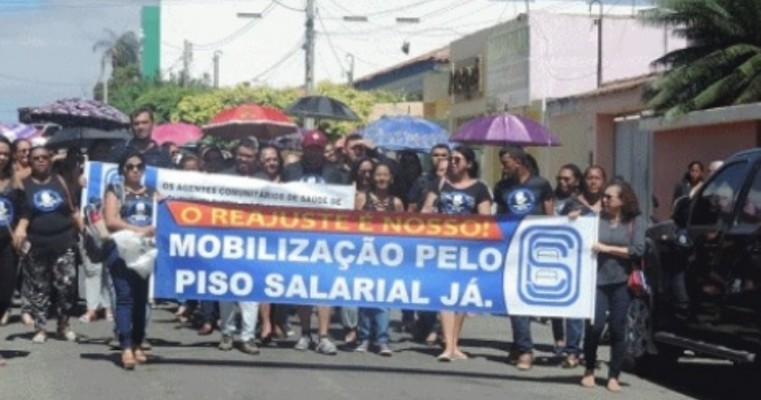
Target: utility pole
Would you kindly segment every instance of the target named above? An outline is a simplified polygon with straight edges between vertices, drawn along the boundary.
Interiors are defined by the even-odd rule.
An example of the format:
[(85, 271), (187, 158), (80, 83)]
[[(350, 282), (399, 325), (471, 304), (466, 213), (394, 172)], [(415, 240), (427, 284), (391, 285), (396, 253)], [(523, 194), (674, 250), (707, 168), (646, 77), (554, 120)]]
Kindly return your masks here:
[(216, 50), (213, 54), (213, 87), (218, 89), (219, 85), (219, 61), (220, 55), (223, 53), (219, 50)]
[(103, 56), (101, 60), (101, 64), (102, 86), (103, 90), (102, 97), (102, 101), (104, 104), (108, 104), (109, 94), (108, 96), (109, 81), (109, 77), (105, 74), (106, 68), (106, 60), (112, 61), (112, 57), (110, 51), (107, 51)]
[(602, 84), (602, 69), (603, 61), (602, 56), (603, 36), (603, 7), (602, 0), (591, 0), (589, 3), (589, 12), (591, 13), (593, 5), (597, 3), (599, 7), (599, 15), (595, 22), (596, 22), (597, 26), (597, 34), (598, 38), (597, 43), (597, 88), (600, 88)]
[(183, 61), (183, 68), (181, 76), (181, 85), (186, 86), (189, 80), (190, 75), (189, 70), (192, 59), (192, 44), (187, 40), (184, 41), (182, 61)]
[[(307, 95), (312, 95), (314, 90), (314, 75), (315, 53), (315, 33), (314, 29), (315, 9), (315, 0), (307, 0), (306, 13), (305, 51), (305, 90)], [(314, 126), (314, 122), (312, 118), (305, 118), (304, 123), (306, 129), (312, 129)]]
[(355, 58), (353, 54), (349, 53), (347, 54), (346, 55), (346, 59), (349, 64), (349, 68), (347, 72), (347, 78), (349, 86), (353, 86), (354, 74)]

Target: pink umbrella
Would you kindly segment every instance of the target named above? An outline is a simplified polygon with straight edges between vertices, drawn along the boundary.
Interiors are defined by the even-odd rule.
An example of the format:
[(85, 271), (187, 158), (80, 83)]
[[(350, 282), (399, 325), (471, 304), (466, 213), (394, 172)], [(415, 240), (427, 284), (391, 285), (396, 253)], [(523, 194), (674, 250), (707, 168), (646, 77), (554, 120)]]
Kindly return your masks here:
[(165, 142), (173, 142), (179, 146), (192, 142), (200, 140), (204, 134), (200, 127), (191, 124), (183, 123), (168, 123), (155, 126), (151, 138), (161, 145)]
[(530, 146), (559, 146), (560, 142), (558, 138), (542, 125), (526, 117), (519, 116), (506, 113), (478, 118), (467, 122), (451, 136), (450, 141), (468, 144), (477, 144), (502, 146), (507, 145)]

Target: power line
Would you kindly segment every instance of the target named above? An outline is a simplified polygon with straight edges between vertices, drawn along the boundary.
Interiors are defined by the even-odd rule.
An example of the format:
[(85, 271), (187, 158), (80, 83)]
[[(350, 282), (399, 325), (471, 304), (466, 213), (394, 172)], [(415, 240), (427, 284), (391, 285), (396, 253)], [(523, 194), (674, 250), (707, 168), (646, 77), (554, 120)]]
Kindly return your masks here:
[(301, 9), (290, 6), (287, 5), (278, 0), (273, 0), (273, 2), (282, 7), (289, 10), (297, 12), (303, 12), (307, 11), (305, 9)]
[[(202, 44), (194, 44), (194, 47), (198, 50), (209, 50), (218, 48), (238, 38), (249, 31), (260, 19), (253, 19), (247, 23), (236, 31), (229, 35), (213, 42)], [(261, 13), (262, 18), (275, 8), (277, 4), (274, 0), (272, 0), (269, 4)]]
[[(340, 59), (333, 44), (329, 34), (325, 33), (326, 38), (330, 48), (337, 62), (343, 73), (347, 73), (346, 69), (344, 68), (343, 64)], [(325, 26), (320, 13), (317, 13), (317, 17), (320, 24), (323, 30), (326, 30)]]
[(255, 76), (252, 80), (257, 80), (262, 77), (269, 73), (283, 63), (296, 54), (297, 54), (303, 45), (303, 41), (301, 38), (292, 49), (287, 52), (284, 56), (262, 72)]

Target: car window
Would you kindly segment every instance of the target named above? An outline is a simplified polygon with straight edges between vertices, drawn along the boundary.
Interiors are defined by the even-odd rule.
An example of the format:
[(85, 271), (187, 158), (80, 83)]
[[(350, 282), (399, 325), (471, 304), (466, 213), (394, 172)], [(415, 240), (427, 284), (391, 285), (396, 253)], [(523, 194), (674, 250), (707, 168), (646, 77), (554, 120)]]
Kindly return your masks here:
[(748, 192), (743, 199), (741, 199), (739, 204), (741, 205), (738, 217), (738, 224), (753, 225), (758, 225), (761, 221), (761, 169), (756, 169), (753, 180)]
[(721, 222), (729, 222), (732, 217), (732, 213), (734, 209), (735, 199), (741, 188), (747, 167), (747, 162), (738, 162), (727, 166), (715, 174), (702, 190), (698, 193), (695, 204), (690, 217), (690, 225), (715, 225)]

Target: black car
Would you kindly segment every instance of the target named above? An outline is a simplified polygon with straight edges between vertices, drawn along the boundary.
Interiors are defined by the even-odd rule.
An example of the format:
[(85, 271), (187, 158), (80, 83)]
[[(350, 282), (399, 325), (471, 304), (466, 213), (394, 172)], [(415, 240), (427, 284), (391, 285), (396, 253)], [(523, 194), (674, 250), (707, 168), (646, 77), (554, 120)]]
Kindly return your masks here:
[(627, 331), (629, 361), (637, 372), (646, 373), (672, 365), (687, 349), (697, 355), (729, 360), (741, 365), (761, 366), (761, 148), (742, 152), (733, 156), (699, 188), (693, 197), (676, 200), (672, 219), (650, 227), (646, 234), (645, 272), (651, 287), (649, 295), (637, 297), (630, 306)]

